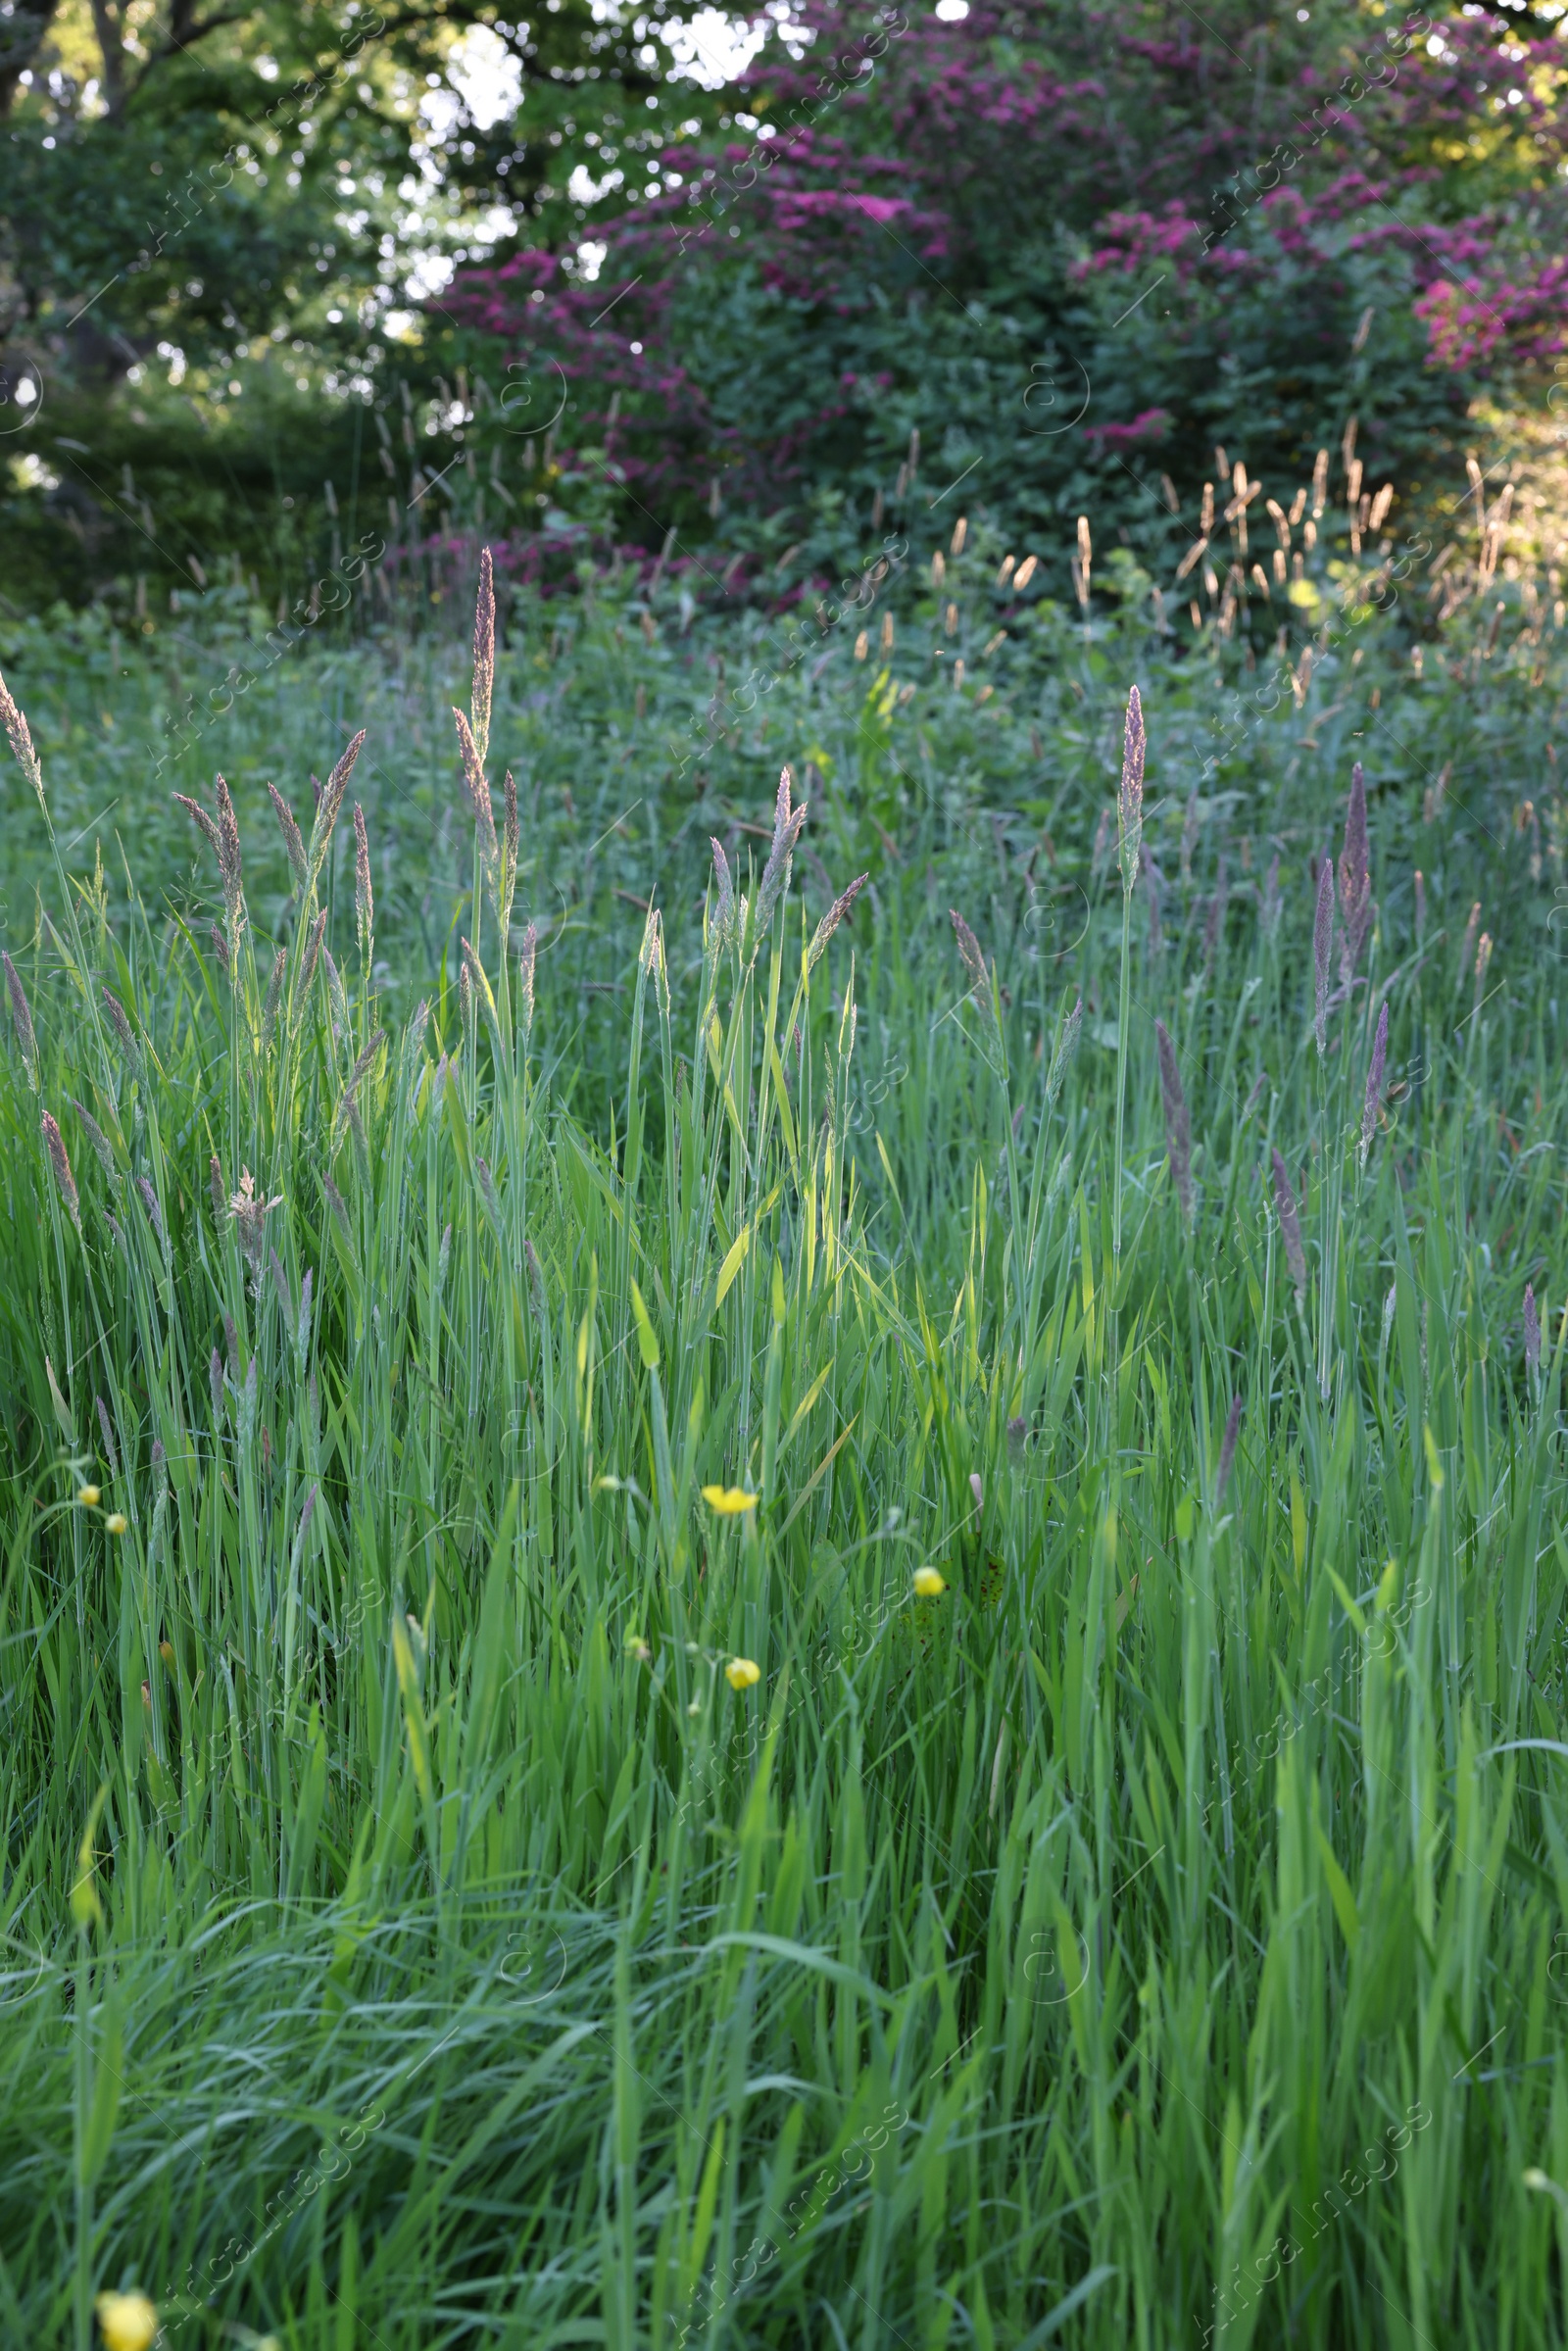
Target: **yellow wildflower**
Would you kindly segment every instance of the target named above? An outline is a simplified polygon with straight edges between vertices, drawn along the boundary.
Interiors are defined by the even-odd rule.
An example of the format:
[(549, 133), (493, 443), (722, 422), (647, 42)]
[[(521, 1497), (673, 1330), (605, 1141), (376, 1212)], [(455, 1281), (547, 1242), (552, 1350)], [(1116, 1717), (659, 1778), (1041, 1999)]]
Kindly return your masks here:
[(79, 1488), (76, 1499), (79, 1504), (86, 1507), (94, 1507), (100, 1502), (100, 1490), (97, 1485), (85, 1484)]
[(914, 1570), (913, 1587), (917, 1596), (931, 1598), (939, 1596), (946, 1591), (945, 1579), (936, 1568), (926, 1565)]
[(727, 1488), (712, 1485), (702, 1488), (703, 1497), (713, 1511), (720, 1515), (738, 1515), (754, 1509), (759, 1499), (758, 1495), (736, 1487)]
[(158, 2331), (158, 2313), (152, 2301), (140, 2292), (122, 2293), (107, 2291), (97, 2294), (95, 2307), (103, 2341), (109, 2351), (147, 2351)]
[(755, 1662), (746, 1658), (736, 1657), (731, 1659), (725, 1670), (726, 1677), (732, 1688), (738, 1691), (751, 1688), (760, 1681), (760, 1669)]
[(128, 1519), (122, 1513), (117, 1511), (109, 1514), (104, 1521), (106, 1531), (111, 1535), (122, 1536), (128, 1530)]

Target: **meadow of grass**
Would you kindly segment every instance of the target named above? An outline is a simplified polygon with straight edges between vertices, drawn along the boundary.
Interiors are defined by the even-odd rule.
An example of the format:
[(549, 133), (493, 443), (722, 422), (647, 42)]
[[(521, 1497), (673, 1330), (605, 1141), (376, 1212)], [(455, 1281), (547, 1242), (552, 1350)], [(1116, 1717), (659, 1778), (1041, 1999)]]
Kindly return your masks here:
[[(101, 2290), (145, 2291), (171, 2343), (614, 2345), (1543, 2345), (1562, 2340), (1568, 2199), (1562, 1200), (1560, 613), (1528, 576), (1472, 582), (1433, 641), (1348, 571), (1282, 671), (1210, 626), (1179, 654), (1141, 592), (1088, 629), (1049, 612), (997, 648), (983, 545), (910, 580), (890, 649), (845, 624), (745, 704), (761, 623), (704, 620), (615, 582), (510, 620), (493, 682), (439, 636), (324, 650), (276, 668), (158, 775), (172, 679), (223, 661), (222, 632), (128, 653), (106, 626), (12, 632), (8, 872), (0, 1347), (3, 1615), (0, 2329), (16, 2343), (87, 2345)], [(1135, 682), (1149, 748), (1142, 799), (1124, 736)]]

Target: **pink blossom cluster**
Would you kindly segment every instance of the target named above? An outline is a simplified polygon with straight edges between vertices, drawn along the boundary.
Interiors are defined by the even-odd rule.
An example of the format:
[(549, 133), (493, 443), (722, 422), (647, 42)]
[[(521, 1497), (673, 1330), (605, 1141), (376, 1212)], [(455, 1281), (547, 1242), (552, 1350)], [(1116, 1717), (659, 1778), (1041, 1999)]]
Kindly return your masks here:
[[(1535, 24), (1465, 16), (1396, 19), (1357, 69), (1333, 80), (1318, 64), (1291, 67), (1266, 85), (1266, 123), (1247, 34), (1215, 47), (1173, 4), (1162, 29), (1157, 3), (1135, 24), (1106, 7), (1065, 13), (1029, 49), (1031, 7), (975, 0), (959, 23), (843, 0), (797, 0), (793, 23), (809, 37), (799, 57), (770, 40), (745, 79), (740, 102), (767, 131), (710, 154), (674, 146), (662, 159), (679, 184), (586, 231), (608, 248), (593, 282), (584, 282), (574, 252), (522, 251), (499, 267), (469, 265), (443, 296), (443, 310), (496, 346), (511, 379), (566, 386), (575, 406), (552, 439), (559, 465), (594, 448), (633, 498), (655, 513), (723, 474), (771, 489), (801, 476), (813, 444), (886, 388), (878, 369), (834, 362), (810, 409), (765, 442), (721, 421), (677, 333), (678, 303), (697, 267), (742, 269), (803, 318), (869, 316), (889, 288), (966, 301), (1021, 269), (1055, 273), (1061, 291), (1124, 304), (1124, 286), (1165, 274), (1181, 289), (1265, 282), (1282, 268), (1341, 299), (1351, 257), (1396, 256), (1435, 368), (1449, 371), (1547, 361), (1561, 351), (1568, 263), (1518, 227), (1520, 173), (1549, 186), (1567, 156), (1564, 43)], [(1176, 420), (1163, 406), (1084, 432), (1102, 454), (1160, 442)], [(504, 393), (525, 430), (536, 412)]]

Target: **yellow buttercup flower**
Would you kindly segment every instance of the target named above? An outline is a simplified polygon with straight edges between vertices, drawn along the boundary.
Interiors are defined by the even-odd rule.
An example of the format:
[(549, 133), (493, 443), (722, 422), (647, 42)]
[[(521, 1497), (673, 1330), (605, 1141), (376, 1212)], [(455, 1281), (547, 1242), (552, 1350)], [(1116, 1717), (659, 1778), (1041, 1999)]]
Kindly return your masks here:
[(739, 1515), (754, 1509), (759, 1499), (758, 1495), (737, 1487), (727, 1488), (712, 1485), (702, 1488), (703, 1497), (713, 1511), (720, 1515)]
[(946, 1591), (945, 1579), (935, 1567), (923, 1566), (915, 1570), (913, 1578), (913, 1588), (918, 1596), (931, 1598), (939, 1596)]
[(760, 1681), (760, 1669), (755, 1662), (746, 1658), (734, 1657), (725, 1668), (726, 1677), (732, 1688), (738, 1691), (751, 1688)]
[(158, 2315), (154, 2303), (144, 2294), (106, 2291), (97, 2294), (95, 2307), (103, 2341), (109, 2351), (147, 2351), (158, 2331)]
[(127, 1532), (128, 1520), (122, 1513), (113, 1512), (106, 1517), (104, 1523), (106, 1531), (112, 1535), (121, 1536)]
[(78, 1490), (77, 1500), (81, 1506), (94, 1507), (100, 1502), (100, 1490), (97, 1485), (85, 1484)]

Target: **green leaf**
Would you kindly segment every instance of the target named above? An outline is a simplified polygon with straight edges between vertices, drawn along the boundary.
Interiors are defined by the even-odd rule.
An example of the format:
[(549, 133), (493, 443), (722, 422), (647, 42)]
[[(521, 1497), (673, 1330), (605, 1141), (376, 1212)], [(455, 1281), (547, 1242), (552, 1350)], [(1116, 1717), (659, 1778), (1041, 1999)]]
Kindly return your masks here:
[(651, 1372), (659, 1369), (661, 1358), (660, 1347), (651, 1317), (636, 1281), (631, 1279), (630, 1291), (641, 1357), (644, 1367)]

